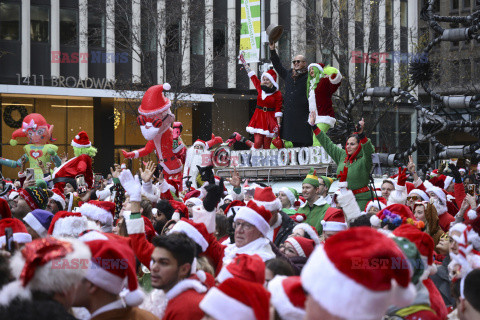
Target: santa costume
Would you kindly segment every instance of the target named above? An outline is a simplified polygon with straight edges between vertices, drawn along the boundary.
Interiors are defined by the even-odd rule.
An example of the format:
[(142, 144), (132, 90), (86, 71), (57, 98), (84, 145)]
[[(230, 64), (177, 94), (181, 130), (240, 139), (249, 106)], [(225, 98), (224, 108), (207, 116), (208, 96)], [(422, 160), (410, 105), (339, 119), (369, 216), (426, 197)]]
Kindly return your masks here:
[(273, 69), (271, 69), (261, 75), (261, 79), (267, 78), (271, 82), (273, 86), (272, 88), (262, 85), (260, 81), (253, 71), (249, 71), (248, 75), (253, 83), (258, 93), (256, 110), (247, 127), (246, 126), (246, 131), (254, 135), (254, 149), (270, 149), (270, 144), (273, 138), (279, 136), (279, 127), (277, 119), (283, 117), (282, 108), (282, 104), (283, 100), (281, 92), (278, 90), (277, 75)]
[(146, 92), (142, 99), (141, 105), (137, 111), (141, 114), (136, 118), (144, 137), (148, 141), (144, 148), (130, 152), (122, 150), (124, 157), (129, 159), (143, 157), (155, 151), (157, 155), (159, 162), (163, 169), (166, 178), (172, 178), (181, 177), (182, 163), (176, 156), (173, 150), (173, 131), (171, 126), (175, 118), (170, 109), (171, 103), (169, 99), (164, 95), (163, 90), (170, 90), (170, 85), (166, 82), (165, 84), (152, 86)]
[[(94, 180), (92, 166), (92, 158), (86, 154), (82, 154), (67, 161), (57, 168), (55, 170), (52, 177), (55, 187), (63, 191), (65, 184), (68, 183), (75, 185), (75, 177), (78, 175), (83, 175), (89, 189), (92, 188)], [(90, 141), (86, 132), (82, 130), (72, 141), (70, 146), (77, 148), (88, 148), (92, 146)]]

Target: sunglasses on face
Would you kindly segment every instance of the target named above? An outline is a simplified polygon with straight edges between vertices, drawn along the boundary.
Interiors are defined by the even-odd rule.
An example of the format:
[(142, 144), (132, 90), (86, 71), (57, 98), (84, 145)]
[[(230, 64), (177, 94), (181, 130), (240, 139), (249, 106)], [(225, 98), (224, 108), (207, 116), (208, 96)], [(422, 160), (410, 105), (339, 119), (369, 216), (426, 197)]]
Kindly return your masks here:
[(300, 63), (305, 61), (299, 60), (294, 60), (293, 59), (292, 64), (295, 64)]
[(415, 201), (420, 200), (417, 196), (407, 196), (407, 200)]
[(147, 117), (143, 115), (139, 115), (137, 118), (137, 122), (140, 126), (144, 125), (148, 122), (152, 123), (152, 126), (156, 128), (157, 128), (161, 127), (162, 123), (162, 120), (157, 118), (147, 118)]

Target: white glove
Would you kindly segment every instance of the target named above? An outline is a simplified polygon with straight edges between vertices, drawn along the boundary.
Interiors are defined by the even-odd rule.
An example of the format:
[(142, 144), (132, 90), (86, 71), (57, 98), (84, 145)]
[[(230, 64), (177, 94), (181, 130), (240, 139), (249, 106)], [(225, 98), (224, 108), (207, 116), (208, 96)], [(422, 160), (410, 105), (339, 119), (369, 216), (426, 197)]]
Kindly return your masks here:
[(130, 170), (127, 169), (122, 171), (119, 177), (121, 184), (130, 197), (130, 201), (135, 202), (140, 202), (141, 200), (141, 184), (138, 175), (133, 176)]
[(317, 111), (316, 100), (315, 93), (312, 89), (309, 94), (308, 103), (309, 101), (309, 111), (312, 112)]

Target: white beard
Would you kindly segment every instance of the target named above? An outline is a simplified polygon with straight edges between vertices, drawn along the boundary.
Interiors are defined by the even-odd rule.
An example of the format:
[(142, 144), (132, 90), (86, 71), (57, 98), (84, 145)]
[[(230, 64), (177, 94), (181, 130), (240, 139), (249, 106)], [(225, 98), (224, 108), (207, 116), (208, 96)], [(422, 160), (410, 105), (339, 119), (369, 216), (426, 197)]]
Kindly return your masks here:
[(148, 130), (145, 125), (140, 126), (142, 134), (146, 140), (151, 141), (149, 140), (153, 140), (158, 133), (160, 129), (161, 128), (156, 128), (151, 126), (151, 123), (147, 123), (150, 127)]
[(437, 211), (438, 216), (442, 215), (443, 214), (448, 211), (447, 205), (442, 204), (439, 199), (434, 199), (433, 201), (433, 205), (434, 205)]

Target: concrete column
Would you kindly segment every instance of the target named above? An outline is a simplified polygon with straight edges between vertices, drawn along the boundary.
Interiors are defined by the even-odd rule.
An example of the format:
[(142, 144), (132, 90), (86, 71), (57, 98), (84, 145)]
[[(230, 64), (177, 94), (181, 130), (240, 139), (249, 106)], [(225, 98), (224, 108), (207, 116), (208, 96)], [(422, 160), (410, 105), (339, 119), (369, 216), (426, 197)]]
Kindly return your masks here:
[[(351, 52), (353, 52), (355, 48), (355, 0), (348, 0), (347, 4), (348, 26), (348, 56), (351, 56)], [(355, 77), (356, 75), (356, 64), (350, 58), (349, 61), (348, 76), (351, 89), (352, 87), (353, 96), (355, 95), (356, 85)]]
[(88, 78), (88, 0), (79, 0), (79, 61), (79, 78), (83, 80)]
[[(236, 13), (235, 11), (236, 7), (235, 0), (228, 0), (227, 9), (227, 35), (228, 33), (227, 46), (228, 50), (227, 51), (228, 59), (227, 74), (228, 88), (236, 88), (236, 64), (237, 60), (236, 39)], [(277, 18), (278, 20), (278, 13)]]
[[(370, 50), (369, 49), (371, 45), (370, 40), (370, 38), (371, 14), (370, 0), (364, 0), (363, 3), (363, 27), (364, 31), (363, 48), (363, 52), (366, 53), (371, 54)], [(371, 82), (371, 66), (369, 62), (366, 66), (366, 87), (369, 87)]]
[[(106, 3), (106, 54), (109, 56), (115, 56), (115, 0), (107, 0)], [(111, 61), (106, 61), (106, 76), (107, 80), (115, 80), (115, 60)]]
[[(394, 47), (394, 51), (397, 55), (401, 50), (400, 43), (400, 34), (401, 24), (400, 15), (401, 17), (400, 11), (401, 9), (400, 0), (393, 0), (393, 29), (394, 37), (393, 41)], [(394, 59), (393, 63), (394, 77), (394, 87), (400, 87), (400, 65), (401, 67), (400, 61), (403, 59)]]
[[(339, 17), (340, 13), (339, 10), (340, 10), (338, 1), (333, 1), (331, 2), (332, 10), (332, 30), (339, 30), (340, 16)], [(333, 59), (332, 63), (334, 67), (339, 68), (339, 64), (338, 60), (333, 53), (339, 53), (339, 39), (340, 35), (339, 34), (333, 37), (334, 41), (334, 46), (332, 55)]]
[(30, 0), (22, 0), (21, 17), (22, 21), (21, 38), (21, 71), (22, 77), (29, 77), (31, 73), (31, 58), (30, 60), (31, 52), (31, 39), (30, 28), (31, 30), (30, 21)]
[(214, 72), (213, 63), (213, 54), (214, 56), (213, 47), (213, 17), (214, 19), (213, 10), (213, 0), (205, 0), (205, 87), (209, 88), (213, 87), (213, 70)]
[[(407, 26), (408, 38), (408, 52), (413, 54), (417, 54), (416, 46), (418, 42), (418, 0), (408, 0), (408, 22)], [(415, 93), (418, 97), (418, 85), (414, 90)], [(415, 155), (416, 158), (416, 152)]]
[[(386, 35), (386, 17), (385, 0), (381, 0), (379, 3), (379, 18), (378, 25), (379, 31), (378, 29), (379, 39), (379, 52), (382, 53), (386, 52), (386, 43), (385, 39)], [(379, 62), (379, 86), (386, 86), (386, 63)]]
[(132, 3), (132, 38), (132, 83), (141, 83), (141, 50), (142, 52), (141, 43), (141, 5), (140, 0), (133, 0)]
[(166, 15), (165, 8), (165, 0), (157, 0), (157, 15), (158, 19), (157, 26), (157, 83), (161, 84), (165, 82), (165, 66), (166, 54), (165, 50), (166, 40), (166, 36), (165, 13)]
[(190, 59), (191, 61), (190, 54), (190, 45), (191, 47), (190, 38), (190, 21), (189, 12), (190, 8), (189, 4), (189, 0), (182, 0), (182, 11), (181, 34), (181, 45), (182, 67), (182, 85), (186, 86), (190, 84)]

